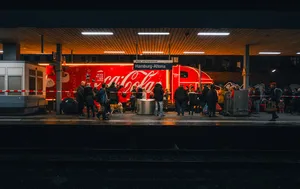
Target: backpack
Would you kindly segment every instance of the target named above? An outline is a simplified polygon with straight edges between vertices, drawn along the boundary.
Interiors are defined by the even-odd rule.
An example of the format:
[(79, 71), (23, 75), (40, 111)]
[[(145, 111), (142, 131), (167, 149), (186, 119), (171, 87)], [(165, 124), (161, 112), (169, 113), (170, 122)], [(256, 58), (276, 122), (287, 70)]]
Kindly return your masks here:
[(283, 91), (279, 88), (275, 88), (275, 91), (274, 91), (278, 100), (279, 99), (282, 97)]

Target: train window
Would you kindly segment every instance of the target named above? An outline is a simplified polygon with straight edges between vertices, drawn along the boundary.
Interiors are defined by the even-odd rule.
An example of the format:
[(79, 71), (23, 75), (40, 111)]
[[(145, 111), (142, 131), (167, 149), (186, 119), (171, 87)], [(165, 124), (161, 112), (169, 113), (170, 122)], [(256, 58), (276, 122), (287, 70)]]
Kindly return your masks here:
[[(5, 90), (5, 76), (0, 76), (0, 90)], [(4, 95), (6, 93), (2, 92), (1, 91), (0, 95)]]
[(180, 78), (188, 78), (188, 72), (182, 71), (180, 71)]
[(35, 92), (29, 92), (29, 95), (34, 95), (36, 94), (35, 89), (36, 91), (36, 70), (31, 70), (30, 68), (29, 73), (29, 90), (33, 90)]
[[(37, 80), (37, 90), (43, 90), (43, 78), (38, 77)], [(37, 92), (38, 95), (42, 95), (44, 93), (42, 92)]]
[(36, 77), (30, 76), (29, 77), (29, 90), (33, 90), (35, 92), (29, 92), (29, 95), (35, 95), (36, 94), (35, 89), (36, 91)]
[[(43, 72), (39, 71), (37, 71), (37, 90), (43, 90)], [(37, 92), (38, 95), (42, 95), (44, 93), (42, 92)]]
[(39, 77), (43, 77), (43, 72), (39, 71), (37, 71), (37, 76)]
[[(21, 90), (22, 86), (21, 81), (22, 81), (22, 77), (20, 76), (8, 76), (8, 90)], [(21, 95), (21, 92), (9, 92), (9, 95)]]
[(30, 68), (29, 73), (29, 75), (35, 77), (36, 75), (36, 71), (35, 70), (31, 70)]

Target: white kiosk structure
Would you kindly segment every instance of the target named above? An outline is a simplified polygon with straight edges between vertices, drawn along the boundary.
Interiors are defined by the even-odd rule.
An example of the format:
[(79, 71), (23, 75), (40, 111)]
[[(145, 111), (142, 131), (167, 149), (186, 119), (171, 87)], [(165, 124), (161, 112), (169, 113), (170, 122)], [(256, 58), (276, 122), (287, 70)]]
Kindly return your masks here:
[(41, 109), (45, 109), (47, 104), (45, 99), (46, 93), (46, 71), (45, 67), (32, 64), (29, 64), (24, 61), (0, 61), (0, 115), (21, 115), (35, 113)]

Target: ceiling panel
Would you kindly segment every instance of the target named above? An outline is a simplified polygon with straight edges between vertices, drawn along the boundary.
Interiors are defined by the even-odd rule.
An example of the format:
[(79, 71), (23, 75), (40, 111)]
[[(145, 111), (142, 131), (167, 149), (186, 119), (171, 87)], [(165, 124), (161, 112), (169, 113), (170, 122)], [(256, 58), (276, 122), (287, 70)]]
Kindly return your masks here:
[[(138, 44), (138, 54), (142, 54), (143, 51), (162, 51), (167, 56), (169, 52), (169, 45), (171, 55), (183, 55), (183, 51), (204, 51), (206, 55), (243, 55), (244, 51), (244, 46), (251, 43), (250, 54), (255, 56), (261, 51), (280, 51), (284, 55), (295, 55), (300, 49), (300, 30), (283, 30), (275, 29), (271, 30), (255, 29), (227, 29), (191, 28), (48, 28), (15, 28), (13, 29), (0, 29), (0, 42), (6, 42), (19, 41), (21, 45), (21, 54), (41, 54), (41, 35), (44, 35), (44, 52), (48, 54), (52, 53), (56, 48), (55, 44), (60, 42), (63, 46), (63, 54), (69, 54), (72, 49), (74, 54), (104, 54), (104, 51), (125, 51), (125, 54), (136, 55), (136, 44)], [(81, 31), (100, 31), (113, 32), (114, 36), (85, 36), (81, 35)], [(197, 36), (197, 32), (230, 32), (230, 36)], [(170, 32), (170, 36), (138, 36), (137, 32)]]

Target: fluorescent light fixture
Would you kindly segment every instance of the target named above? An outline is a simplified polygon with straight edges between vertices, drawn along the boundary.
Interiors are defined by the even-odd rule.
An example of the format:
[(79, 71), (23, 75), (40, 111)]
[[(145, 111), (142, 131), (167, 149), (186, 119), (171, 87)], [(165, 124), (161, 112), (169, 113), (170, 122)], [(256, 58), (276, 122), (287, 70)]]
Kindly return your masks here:
[(260, 55), (277, 55), (281, 54), (281, 52), (259, 52)]
[(113, 35), (113, 33), (111, 32), (81, 32), (82, 35)]
[(104, 51), (104, 53), (109, 54), (123, 54), (126, 52), (124, 51)]
[(165, 52), (159, 51), (143, 51), (143, 54), (162, 54)]
[(231, 34), (227, 32), (226, 32), (199, 32), (198, 35), (207, 36), (227, 36)]
[(47, 63), (38, 63), (38, 65), (43, 66), (49, 66), (51, 64)]
[(276, 72), (276, 69), (274, 69), (273, 68), (272, 73)]
[(3, 53), (3, 50), (0, 50), (0, 53)]
[(183, 53), (185, 54), (204, 54), (206, 52), (190, 52), (186, 51), (186, 52)]
[(168, 35), (171, 33), (167, 32), (138, 32), (138, 35)]
[[(295, 53), (298, 55), (300, 54), (300, 52)], [(1, 52), (1, 51), (0, 50), (0, 52)]]

